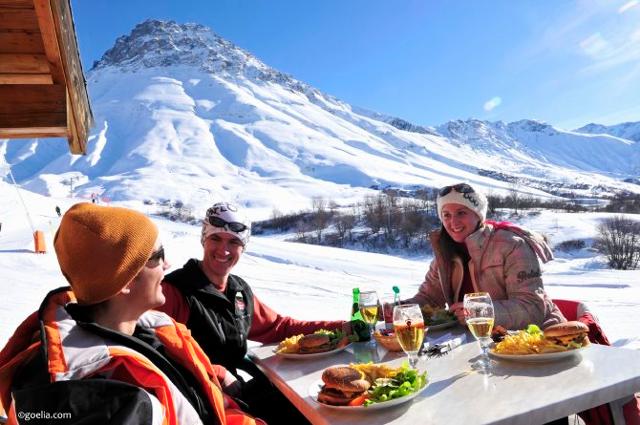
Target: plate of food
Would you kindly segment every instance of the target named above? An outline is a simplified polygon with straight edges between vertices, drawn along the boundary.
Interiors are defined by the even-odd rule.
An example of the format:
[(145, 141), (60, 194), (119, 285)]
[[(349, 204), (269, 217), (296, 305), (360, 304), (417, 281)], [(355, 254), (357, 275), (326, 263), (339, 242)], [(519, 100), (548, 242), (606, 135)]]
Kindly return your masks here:
[(527, 329), (508, 334), (488, 352), (492, 357), (503, 360), (526, 362), (546, 362), (564, 359), (578, 354), (588, 347), (589, 343), (588, 336), (588, 327), (579, 321), (571, 321), (551, 326), (542, 331), (536, 325), (530, 325)]
[(441, 308), (435, 308), (428, 305), (423, 305), (421, 308), (423, 315), (425, 325), (428, 329), (433, 331), (445, 329), (455, 326), (458, 322), (455, 314), (447, 309)]
[(274, 350), (275, 354), (281, 357), (291, 359), (310, 359), (328, 356), (344, 350), (350, 345), (350, 339), (342, 331), (337, 329), (332, 331), (321, 329), (312, 334), (304, 335), (300, 334), (283, 340)]
[(421, 393), (427, 386), (426, 372), (420, 372), (409, 367), (407, 362), (397, 369), (383, 364), (366, 363), (368, 364), (355, 364), (330, 367), (323, 371), (322, 379), (313, 383), (309, 389), (309, 395), (313, 401), (327, 408), (346, 411), (366, 411), (384, 409), (411, 401)]

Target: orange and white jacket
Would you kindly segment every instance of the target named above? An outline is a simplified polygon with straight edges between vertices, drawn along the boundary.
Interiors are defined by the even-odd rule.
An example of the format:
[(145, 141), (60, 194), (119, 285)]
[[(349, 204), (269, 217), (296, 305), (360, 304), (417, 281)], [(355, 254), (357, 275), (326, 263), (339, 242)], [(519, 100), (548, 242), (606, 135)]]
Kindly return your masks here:
[[(65, 306), (76, 301), (71, 288), (61, 288), (48, 294), (39, 311), (34, 313), (21, 324), (0, 354), (0, 414), (7, 415), (9, 424), (39, 412), (40, 416), (57, 414), (49, 410), (66, 411), (68, 423), (81, 422), (90, 418), (96, 423), (108, 420), (112, 423), (124, 423), (134, 419), (137, 423), (171, 425), (203, 423), (196, 409), (163, 370), (148, 358), (123, 341), (130, 337), (123, 335), (121, 340), (106, 337), (79, 325), (66, 310)], [(226, 371), (222, 367), (213, 365), (186, 328), (163, 313), (151, 310), (139, 317), (138, 325), (152, 332), (164, 347), (165, 355), (191, 374), (190, 381), (197, 382), (199, 399), (209, 404), (210, 422), (225, 425), (264, 425), (263, 421), (255, 419), (238, 409), (238, 405), (222, 391), (220, 381)], [(43, 385), (31, 386), (13, 380), (24, 375), (24, 370), (29, 368), (37, 356), (43, 357), (49, 379)]]

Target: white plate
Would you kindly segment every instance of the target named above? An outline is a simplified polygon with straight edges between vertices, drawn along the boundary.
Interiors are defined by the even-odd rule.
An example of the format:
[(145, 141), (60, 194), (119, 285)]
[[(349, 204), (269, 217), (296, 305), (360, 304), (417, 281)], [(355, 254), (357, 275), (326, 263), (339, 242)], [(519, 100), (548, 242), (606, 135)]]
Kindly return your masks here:
[(428, 380), (423, 388), (418, 391), (402, 397), (383, 402), (374, 403), (368, 406), (337, 406), (321, 403), (317, 400), (317, 396), (323, 384), (323, 380), (316, 380), (309, 388), (309, 395), (314, 402), (322, 406), (330, 409), (346, 411), (353, 411), (357, 412), (366, 411), (370, 411), (388, 408), (411, 401), (425, 390), (429, 384)]
[(578, 354), (588, 347), (580, 347), (582, 348), (558, 352), (535, 354), (529, 354), (523, 355), (495, 353), (492, 348), (489, 352), (489, 355), (498, 359), (505, 360), (523, 362), (543, 362), (554, 361), (567, 358)]
[(455, 319), (452, 321), (446, 322), (435, 325), (426, 325), (427, 329), (427, 333), (429, 330), (436, 331), (441, 330), (453, 327), (454, 326), (458, 323)]
[(277, 347), (274, 348), (274, 352), (277, 356), (289, 359), (294, 359), (298, 360), (319, 358), (327, 356), (340, 352), (344, 350), (352, 344), (348, 344), (348, 345), (328, 351), (323, 352), (311, 353), (304, 353), (306, 354), (298, 353), (276, 353)]

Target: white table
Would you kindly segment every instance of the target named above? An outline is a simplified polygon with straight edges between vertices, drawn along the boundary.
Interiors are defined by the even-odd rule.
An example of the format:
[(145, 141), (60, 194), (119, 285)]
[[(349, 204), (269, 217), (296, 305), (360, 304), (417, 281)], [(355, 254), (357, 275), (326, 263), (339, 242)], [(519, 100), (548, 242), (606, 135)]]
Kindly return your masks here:
[(399, 365), (406, 357), (400, 353), (390, 353), (382, 348), (372, 351), (363, 343), (352, 344), (347, 350), (324, 358), (304, 360), (284, 359), (275, 355), (273, 344), (251, 349), (250, 356), (267, 376), (313, 424), (464, 424), (534, 424), (548, 422), (607, 402), (626, 400), (640, 389), (640, 351), (593, 345), (577, 356), (553, 362), (529, 364), (501, 361), (496, 363), (491, 374), (487, 375), (473, 370), (470, 365), (480, 353), (477, 343), (470, 338), (470, 343), (462, 345), (443, 357), (421, 361), (417, 367), (427, 370), (429, 386), (411, 402), (381, 410), (353, 412), (336, 411), (318, 404), (309, 397), (309, 388), (319, 380), (324, 369), (333, 365), (372, 361)]

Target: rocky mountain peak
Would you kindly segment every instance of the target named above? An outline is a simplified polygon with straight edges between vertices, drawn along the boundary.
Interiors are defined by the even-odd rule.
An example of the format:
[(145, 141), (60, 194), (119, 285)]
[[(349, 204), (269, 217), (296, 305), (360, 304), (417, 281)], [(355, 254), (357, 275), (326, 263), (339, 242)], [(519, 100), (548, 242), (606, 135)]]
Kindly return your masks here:
[(93, 64), (92, 71), (115, 66), (124, 71), (133, 71), (140, 68), (160, 68), (176, 66), (191, 66), (206, 72), (230, 76), (237, 76), (282, 84), (293, 90), (308, 94), (317, 91), (303, 83), (266, 65), (251, 54), (219, 36), (206, 26), (193, 23), (179, 24), (173, 21), (155, 20), (151, 19), (143, 22), (134, 27), (130, 34), (119, 37), (112, 48), (105, 52), (101, 59)]
[(221, 43), (223, 40), (206, 27), (198, 24), (186, 24), (180, 25), (173, 21), (147, 20), (134, 27), (130, 34), (119, 37), (112, 48), (107, 51), (100, 60), (94, 63), (93, 69), (98, 69), (110, 66), (128, 67), (138, 65), (148, 67), (161, 66), (170, 66), (185, 61), (190, 64), (197, 57), (207, 53), (208, 49), (223, 50), (219, 47), (226, 47)]

